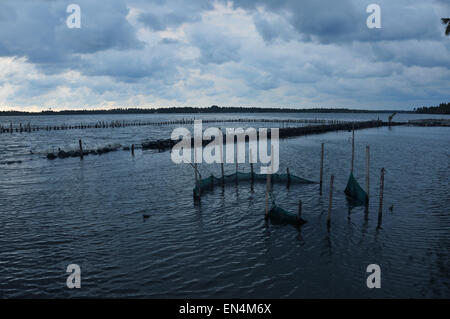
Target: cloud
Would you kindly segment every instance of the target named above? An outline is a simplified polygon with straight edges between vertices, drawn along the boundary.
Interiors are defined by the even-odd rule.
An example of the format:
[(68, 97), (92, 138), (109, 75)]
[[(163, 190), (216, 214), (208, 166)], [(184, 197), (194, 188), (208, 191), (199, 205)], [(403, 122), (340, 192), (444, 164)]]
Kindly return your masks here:
[(297, 0), (184, 1), (180, 0), (122, 0), (112, 1), (80, 0), (76, 2), (81, 8), (81, 29), (69, 29), (66, 25), (68, 1), (5, 0), (0, 2), (0, 107), (28, 109), (47, 108), (134, 106), (184, 106), (235, 105), (308, 107), (324, 106), (370, 108), (407, 108), (448, 101), (450, 58), (450, 38), (444, 36), (441, 16), (450, 16), (449, 1), (437, 0), (380, 0), (382, 29), (368, 29), (366, 25), (368, 1), (352, 0), (333, 1)]
[(254, 23), (257, 30), (262, 37), (266, 42), (272, 42), (278, 39), (285, 41), (289, 41), (294, 37), (292, 33), (292, 27), (285, 19), (278, 15), (257, 13), (253, 17)]
[(139, 21), (151, 29), (155, 31), (161, 31), (165, 30), (170, 27), (177, 27), (186, 22), (194, 20), (193, 17), (171, 13), (159, 15), (150, 12), (146, 12), (139, 16)]
[[(381, 8), (382, 29), (377, 30), (367, 29), (366, 20), (369, 15), (366, 11), (367, 6), (371, 3), (358, 0), (343, 0), (339, 1), (329, 0), (316, 1), (312, 0), (282, 0), (276, 1), (248, 0), (246, 1), (235, 1), (234, 6), (257, 12), (266, 11), (279, 16), (278, 20), (288, 22), (304, 40), (317, 41), (323, 43), (341, 43), (359, 41), (367, 41), (372, 42), (377, 41), (418, 39), (439, 39), (439, 21), (436, 15), (437, 5), (445, 3), (440, 1), (432, 3), (421, 0), (399, 0), (395, 1), (381, 0), (376, 2)], [(255, 22), (263, 38), (278, 36), (285, 34), (279, 30), (287, 28), (283, 22), (278, 24), (278, 28), (257, 17)]]
[(170, 0), (168, 1), (139, 1), (136, 3), (141, 9), (138, 17), (138, 21), (153, 31), (162, 31), (171, 28), (175, 28), (187, 22), (196, 22), (201, 16), (202, 12), (213, 8), (212, 2), (207, 0), (186, 1), (178, 0)]
[(229, 37), (219, 31), (211, 32), (211, 30), (207, 30), (200, 27), (193, 31), (190, 37), (191, 44), (198, 48), (201, 54), (199, 62), (204, 64), (211, 63), (220, 64), (232, 61), (235, 62), (239, 61), (240, 57), (239, 52), (240, 44), (236, 39)]
[(14, 56), (25, 57), (31, 62), (45, 65), (44, 71), (52, 71), (62, 68), (76, 67), (79, 60), (78, 54), (90, 54), (110, 49), (125, 50), (143, 47), (136, 37), (135, 31), (126, 18), (128, 10), (124, 1), (104, 2), (82, 0), (77, 2), (82, 9), (81, 22), (83, 26), (79, 29), (69, 29), (66, 25), (67, 14), (66, 9), (67, 3), (63, 1), (31, 1), (19, 0), (0, 3), (0, 12), (4, 12), (0, 21), (0, 56)]

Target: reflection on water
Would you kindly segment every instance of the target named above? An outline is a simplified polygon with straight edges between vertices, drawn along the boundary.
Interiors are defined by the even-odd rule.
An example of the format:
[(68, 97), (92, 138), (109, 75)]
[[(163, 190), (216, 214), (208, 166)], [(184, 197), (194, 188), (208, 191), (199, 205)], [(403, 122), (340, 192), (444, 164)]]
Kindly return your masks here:
[[(172, 128), (147, 126), (116, 129), (45, 132), (26, 134), (0, 135), (0, 161), (20, 159), (21, 163), (0, 166), (0, 297), (262, 297), (434, 297), (449, 298), (450, 270), (450, 220), (448, 208), (450, 201), (450, 136), (448, 128), (383, 127), (356, 132), (355, 178), (364, 186), (365, 144), (371, 145), (371, 199), (369, 207), (350, 207), (343, 192), (350, 172), (351, 133), (343, 132), (288, 139), (280, 142), (280, 172), (289, 169), (294, 174), (312, 180), (318, 180), (321, 141), (325, 143), (324, 190), (320, 197), (317, 185), (274, 185), (278, 205), (295, 212), (300, 199), (303, 204), (303, 218), (309, 221), (301, 229), (288, 225), (276, 225), (264, 220), (265, 184), (245, 182), (219, 187), (205, 194), (198, 205), (192, 199), (193, 171), (190, 166), (172, 164), (169, 152), (137, 151), (134, 158), (127, 151), (95, 156), (49, 161), (42, 156), (48, 148), (74, 144), (80, 137), (88, 143), (118, 142), (124, 144), (138, 143), (145, 138), (168, 137)], [(80, 264), (82, 274), (82, 288), (74, 291), (66, 288), (66, 266), (72, 263)], [(366, 266), (373, 263), (381, 265), (382, 289), (371, 290), (366, 287)], [(383, 226), (377, 230), (380, 167), (386, 167), (384, 198)], [(335, 176), (331, 227), (327, 230), (328, 182), (332, 172)], [(199, 165), (203, 177), (221, 172), (219, 165)], [(234, 173), (235, 165), (225, 165), (225, 173)], [(250, 171), (249, 165), (239, 165), (240, 170)]]

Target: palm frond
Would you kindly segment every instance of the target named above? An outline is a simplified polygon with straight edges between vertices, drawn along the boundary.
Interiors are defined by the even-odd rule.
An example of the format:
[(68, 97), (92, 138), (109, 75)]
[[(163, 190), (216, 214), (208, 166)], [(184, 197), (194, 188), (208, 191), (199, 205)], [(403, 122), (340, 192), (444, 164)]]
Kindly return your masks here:
[(446, 36), (450, 35), (450, 18), (441, 18), (442, 23), (445, 25), (447, 25), (445, 32)]

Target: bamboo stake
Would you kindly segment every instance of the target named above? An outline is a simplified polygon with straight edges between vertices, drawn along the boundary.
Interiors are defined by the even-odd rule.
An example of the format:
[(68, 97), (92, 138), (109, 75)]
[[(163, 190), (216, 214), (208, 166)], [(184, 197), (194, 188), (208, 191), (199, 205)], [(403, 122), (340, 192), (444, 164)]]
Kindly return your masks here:
[(79, 143), (80, 157), (80, 159), (83, 159), (83, 150), (82, 145), (82, 141), (80, 138)]
[(367, 203), (368, 205), (369, 197), (370, 179), (370, 146), (368, 145), (366, 145), (366, 185), (367, 199)]
[(196, 149), (194, 146), (194, 163), (195, 179), (195, 185), (198, 186), (198, 172), (197, 168), (196, 153)]
[(253, 184), (254, 178), (254, 169), (252, 159), (252, 153), (250, 150), (249, 155), (250, 162), (251, 174), (251, 181)]
[(378, 228), (381, 227), (382, 219), (382, 210), (383, 202), (384, 184), (384, 177), (385, 169), (383, 168), (381, 169), (380, 184), (380, 200), (379, 204), (378, 223)]
[(269, 195), (270, 189), (271, 177), (269, 173), (267, 173), (266, 184), (266, 190), (265, 207), (265, 216), (266, 220), (268, 218), (269, 210)]
[(334, 178), (334, 175), (331, 175), (330, 181), (330, 185), (329, 202), (329, 206), (328, 210), (327, 223), (329, 227), (331, 220), (332, 203), (333, 191)]
[(235, 162), (236, 170), (236, 184), (238, 181), (238, 145), (236, 142), (236, 164)]
[(199, 190), (199, 197), (201, 197), (202, 190), (201, 187), (201, 182), (202, 178), (200, 172), (198, 172), (199, 178), (199, 182), (198, 186)]
[(288, 187), (290, 184), (290, 172), (288, 167), (287, 169), (287, 179)]
[(298, 207), (298, 220), (301, 221), (302, 219), (302, 202), (303, 201), (299, 200)]
[(271, 174), (273, 170), (273, 146), (271, 146), (271, 166), (270, 171), (267, 172), (266, 185), (266, 198), (265, 205), (266, 203), (265, 217), (267, 220), (269, 213), (269, 196), (271, 185)]
[(224, 184), (224, 171), (223, 150), (223, 137), (221, 142), (220, 149), (220, 156), (221, 162), (220, 160), (221, 167), (222, 183), (222, 187)]
[(353, 174), (354, 166), (354, 157), (355, 153), (354, 136), (354, 127), (353, 125), (352, 134), (352, 152), (351, 167), (351, 171)]
[(196, 186), (198, 183), (198, 174), (197, 167), (197, 163), (194, 163), (195, 177)]
[(136, 155), (134, 153), (135, 147), (133, 143), (131, 147), (131, 152), (132, 156)]
[(323, 176), (323, 169), (324, 151), (324, 143), (321, 143), (321, 152), (320, 169), (320, 195), (322, 195)]

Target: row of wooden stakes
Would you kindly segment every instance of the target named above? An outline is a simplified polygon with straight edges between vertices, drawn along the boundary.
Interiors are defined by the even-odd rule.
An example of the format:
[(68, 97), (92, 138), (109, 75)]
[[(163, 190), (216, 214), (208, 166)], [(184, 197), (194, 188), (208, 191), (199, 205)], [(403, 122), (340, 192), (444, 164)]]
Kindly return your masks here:
[[(38, 131), (56, 131), (63, 130), (86, 129), (111, 128), (117, 128), (137, 126), (149, 126), (153, 125), (157, 126), (166, 125), (190, 125), (194, 124), (195, 119), (179, 119), (181, 120), (165, 121), (136, 121), (128, 122), (124, 120), (120, 121), (99, 121), (95, 123), (66, 124), (56, 125), (45, 125), (43, 126), (33, 125), (29, 122), (25, 124), (20, 123), (16, 125), (10, 122), (9, 126), (0, 125), (0, 133), (27, 133)], [(238, 123), (283, 123), (290, 124), (300, 123), (337, 124), (351, 123), (349, 121), (314, 119), (254, 119), (248, 118), (246, 119), (210, 119), (202, 120), (203, 123)]]

